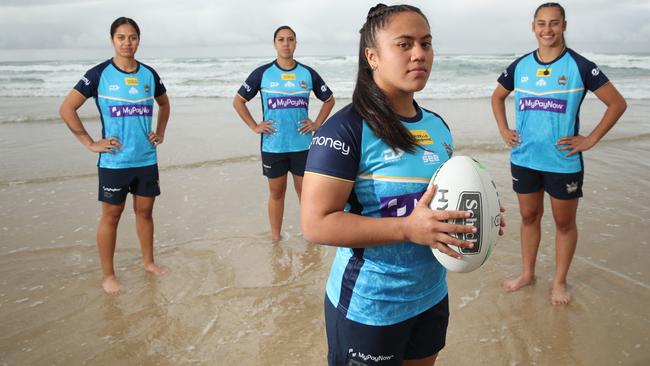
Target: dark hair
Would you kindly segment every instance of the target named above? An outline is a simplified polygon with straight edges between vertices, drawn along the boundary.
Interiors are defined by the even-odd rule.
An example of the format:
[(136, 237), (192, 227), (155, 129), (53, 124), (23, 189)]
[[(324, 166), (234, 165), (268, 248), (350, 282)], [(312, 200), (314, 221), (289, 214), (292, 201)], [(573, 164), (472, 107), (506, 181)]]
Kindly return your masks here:
[(276, 37), (279, 32), (280, 31), (286, 29), (290, 30), (293, 34), (295, 39), (296, 35), (295, 31), (291, 28), (291, 27), (287, 25), (285, 25), (278, 27), (275, 31), (273, 37), (274, 43)]
[(415, 138), (400, 121), (400, 117), (389, 104), (385, 95), (374, 81), (373, 76), (373, 71), (365, 55), (365, 49), (375, 46), (376, 35), (377, 31), (385, 27), (393, 15), (403, 12), (414, 12), (422, 16), (428, 24), (428, 20), (418, 7), (407, 5), (397, 5), (387, 6), (380, 3), (369, 10), (365, 23), (360, 30), (360, 36), (358, 70), (356, 83), (352, 98), (354, 108), (366, 121), (374, 133), (389, 146), (394, 149), (398, 148), (408, 152), (413, 152), (417, 146)]
[(113, 21), (111, 25), (110, 30), (111, 39), (112, 39), (118, 27), (125, 24), (128, 24), (134, 27), (139, 38), (140, 36), (140, 30), (137, 24), (133, 19), (125, 17), (120, 17)]
[[(553, 2), (547, 2), (549, 3), (540, 4), (542, 5), (538, 6), (534, 13), (534, 19), (536, 18), (540, 10), (544, 8), (556, 8), (559, 10), (563, 20), (564, 22), (566, 19), (565, 10), (559, 3)], [(562, 41), (564, 46), (566, 47), (566, 41), (563, 33), (562, 37)]]

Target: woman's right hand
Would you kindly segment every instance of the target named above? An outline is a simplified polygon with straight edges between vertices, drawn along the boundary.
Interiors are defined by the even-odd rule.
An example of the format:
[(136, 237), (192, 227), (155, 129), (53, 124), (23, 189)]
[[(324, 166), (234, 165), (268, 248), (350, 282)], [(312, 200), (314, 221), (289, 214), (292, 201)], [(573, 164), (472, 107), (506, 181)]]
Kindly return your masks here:
[(507, 129), (503, 129), (499, 131), (503, 140), (509, 147), (513, 147), (518, 146), (521, 142), (520, 138), (520, 134), (515, 130)]
[(409, 216), (405, 218), (405, 223), (404, 230), (407, 241), (429, 246), (437, 249), (443, 253), (458, 259), (462, 258), (461, 254), (449, 248), (449, 244), (463, 248), (472, 248), (473, 244), (469, 242), (452, 237), (449, 233), (474, 233), (478, 230), (473, 226), (469, 225), (448, 224), (445, 220), (464, 219), (471, 217), (471, 212), (467, 211), (432, 210), (429, 206), (435, 194), (436, 189), (434, 185), (430, 185), (417, 204), (415, 208)]
[(264, 121), (260, 123), (253, 129), (256, 133), (260, 134), (264, 134), (271, 135), (276, 131), (274, 127), (274, 122), (272, 121)]
[(91, 151), (97, 153), (104, 152), (114, 154), (122, 148), (122, 145), (118, 137), (111, 137), (92, 142), (92, 143), (86, 147)]

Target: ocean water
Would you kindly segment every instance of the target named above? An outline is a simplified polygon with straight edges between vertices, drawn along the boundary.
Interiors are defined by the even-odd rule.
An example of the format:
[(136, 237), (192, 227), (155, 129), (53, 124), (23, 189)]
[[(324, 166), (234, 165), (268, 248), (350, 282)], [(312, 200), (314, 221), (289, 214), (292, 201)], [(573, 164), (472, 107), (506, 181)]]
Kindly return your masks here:
[[(232, 98), (242, 82), (254, 68), (271, 61), (273, 57), (217, 58), (199, 58), (179, 57), (143, 59), (141, 61), (155, 68), (164, 80), (170, 96), (175, 98), (212, 97)], [(520, 55), (513, 54), (493, 55), (441, 55), (436, 57), (428, 86), (418, 95), (418, 99), (457, 99), (489, 97), (494, 89), (499, 73)], [(103, 60), (97, 59), (82, 61), (74, 60), (32, 61), (0, 61), (0, 97), (65, 96), (86, 70)], [(583, 53), (586, 57), (597, 63), (627, 99), (650, 99), (650, 54), (625, 55)], [(349, 98), (353, 91), (357, 65), (357, 56), (309, 56), (296, 58), (317, 70), (338, 97)]]

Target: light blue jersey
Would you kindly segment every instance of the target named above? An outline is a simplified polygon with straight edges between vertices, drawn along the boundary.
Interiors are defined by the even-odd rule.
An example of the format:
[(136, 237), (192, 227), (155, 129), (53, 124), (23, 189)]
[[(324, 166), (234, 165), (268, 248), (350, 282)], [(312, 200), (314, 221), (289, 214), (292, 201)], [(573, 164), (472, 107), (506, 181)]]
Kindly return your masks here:
[(93, 97), (99, 110), (102, 124), (102, 138), (118, 137), (123, 147), (114, 154), (108, 153), (99, 153), (98, 167), (116, 169), (149, 166), (157, 163), (156, 149), (149, 141), (154, 104), (154, 99), (166, 93), (166, 89), (156, 72), (148, 66), (138, 62), (138, 66), (136, 72), (126, 72), (119, 69), (110, 59), (89, 70), (74, 88), (87, 98)]
[[(375, 135), (366, 122), (348, 105), (331, 117), (317, 132), (313, 139), (305, 171), (355, 183), (346, 209), (351, 213), (371, 217), (402, 217), (410, 214), (426, 189), (431, 178), (438, 167), (450, 158), (453, 152), (452, 137), (447, 125), (438, 115), (420, 108), (416, 103), (417, 116), (413, 118), (401, 118), (403, 124), (416, 138), (419, 144), (413, 154), (391, 148)], [(432, 307), (447, 295), (446, 272), (433, 255), (430, 247), (408, 242), (400, 242), (365, 248), (339, 248), (333, 263), (326, 289), (328, 298), (349, 319), (366, 325), (388, 325), (397, 323), (415, 316)]]
[(263, 120), (274, 122), (275, 134), (261, 134), (261, 148), (262, 152), (278, 153), (295, 152), (308, 150), (312, 135), (311, 133), (305, 134), (299, 133), (300, 122), (308, 118), (309, 97), (311, 90), (322, 101), (326, 101), (331, 97), (332, 93), (320, 76), (312, 69), (307, 66), (297, 62), (294, 68), (290, 70), (283, 70), (275, 61), (258, 68), (249, 76), (239, 89), (238, 94), (248, 101), (255, 97), (258, 91), (261, 92)]
[(511, 159), (513, 164), (535, 170), (558, 173), (574, 173), (583, 170), (581, 153), (566, 157), (566, 151), (560, 151), (557, 142), (562, 137), (579, 135), (579, 109), (588, 89), (594, 91), (609, 81), (607, 77), (591, 62), (570, 49), (566, 49), (556, 60), (546, 64), (539, 60), (535, 52), (525, 55), (514, 62), (503, 72), (498, 81), (506, 90), (515, 91), (516, 129), (521, 135), (521, 145), (512, 148)]

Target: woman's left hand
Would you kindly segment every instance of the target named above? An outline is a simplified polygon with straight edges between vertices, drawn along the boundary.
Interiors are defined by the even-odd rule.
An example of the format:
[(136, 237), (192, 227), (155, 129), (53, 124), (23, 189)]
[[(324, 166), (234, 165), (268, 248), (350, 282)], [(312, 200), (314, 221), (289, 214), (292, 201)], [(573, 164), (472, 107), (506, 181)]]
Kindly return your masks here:
[(309, 133), (317, 130), (319, 126), (318, 125), (318, 124), (308, 119), (298, 122), (300, 123), (299, 131), (302, 135), (303, 134)]
[(568, 136), (560, 138), (557, 142), (560, 151), (570, 150), (565, 156), (569, 156), (588, 150), (596, 144), (588, 137), (578, 135), (576, 136)]
[(155, 147), (156, 147), (162, 143), (164, 139), (164, 135), (159, 135), (154, 132), (150, 132), (149, 136), (149, 140), (151, 144)]

